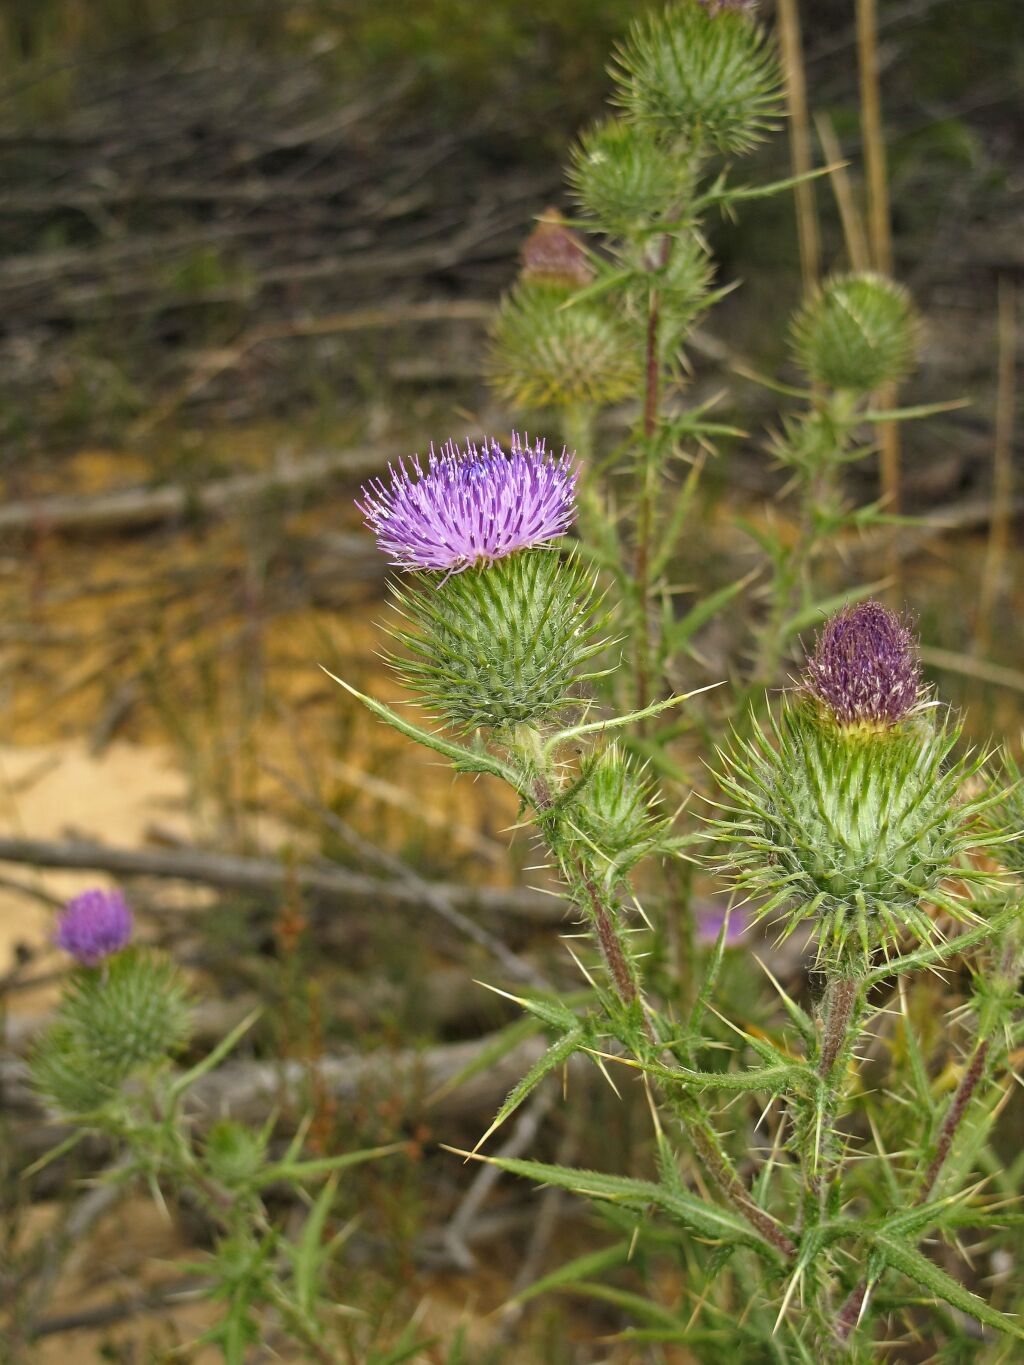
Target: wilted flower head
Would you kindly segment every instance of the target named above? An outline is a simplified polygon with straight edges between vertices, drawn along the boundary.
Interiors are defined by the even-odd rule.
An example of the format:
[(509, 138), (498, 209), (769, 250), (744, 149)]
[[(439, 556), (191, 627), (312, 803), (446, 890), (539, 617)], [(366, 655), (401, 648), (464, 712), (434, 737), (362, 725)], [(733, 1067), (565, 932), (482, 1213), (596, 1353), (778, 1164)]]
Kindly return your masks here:
[(83, 965), (94, 966), (107, 957), (123, 949), (131, 938), (133, 923), (132, 913), (120, 892), (101, 889), (91, 889), (71, 899), (60, 917), (55, 938), (56, 944)]
[(560, 285), (573, 288), (588, 284), (594, 277), (594, 270), (587, 258), (585, 249), (578, 235), (566, 226), (556, 209), (547, 209), (540, 217), (536, 226), (524, 243), (521, 254), (522, 264), (520, 279), (531, 283)]
[(401, 569), (458, 572), (555, 539), (567, 531), (575, 516), (576, 461), (564, 450), (558, 458), (546, 450), (543, 440), (532, 445), (514, 433), (508, 455), (494, 438), (485, 438), (480, 449), (470, 441), (463, 451), (450, 440), (436, 454), (432, 446), (425, 471), (416, 455), (410, 472), (403, 461), (390, 468), (390, 482), (377, 478), (362, 488), (362, 501), (357, 504), (382, 551)]
[(920, 696), (920, 667), (914, 637), (902, 620), (880, 603), (871, 601), (843, 609), (830, 618), (821, 630), (803, 676), (803, 686), (843, 725), (894, 725), (906, 717)]

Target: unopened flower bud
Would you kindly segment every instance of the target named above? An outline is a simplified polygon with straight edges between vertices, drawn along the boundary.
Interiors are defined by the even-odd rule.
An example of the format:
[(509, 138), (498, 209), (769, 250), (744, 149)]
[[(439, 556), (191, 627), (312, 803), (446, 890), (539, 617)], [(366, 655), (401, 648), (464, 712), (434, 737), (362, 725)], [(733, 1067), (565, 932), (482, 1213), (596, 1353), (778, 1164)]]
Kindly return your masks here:
[(803, 687), (840, 726), (889, 727), (903, 721), (916, 708), (921, 692), (920, 664), (913, 634), (899, 617), (876, 600), (850, 606), (832, 616), (821, 629), (803, 675)]
[(586, 285), (594, 278), (594, 270), (587, 258), (586, 252), (579, 235), (567, 227), (556, 209), (548, 208), (540, 217), (536, 226), (524, 243), (521, 253), (522, 266), (519, 279), (525, 283), (558, 286), (573, 289)]

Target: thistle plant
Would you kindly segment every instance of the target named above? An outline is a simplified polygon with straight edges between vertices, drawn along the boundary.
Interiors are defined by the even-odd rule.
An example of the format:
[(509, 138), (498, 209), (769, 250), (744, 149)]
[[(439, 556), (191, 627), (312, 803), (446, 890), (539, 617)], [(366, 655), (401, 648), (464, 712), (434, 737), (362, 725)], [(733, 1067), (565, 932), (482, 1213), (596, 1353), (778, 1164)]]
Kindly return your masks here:
[[(199, 1341), (218, 1348), (227, 1365), (240, 1365), (274, 1338), (289, 1340), (309, 1360), (336, 1361), (338, 1349), (329, 1274), (338, 1242), (324, 1237), (343, 1169), (399, 1151), (400, 1144), (311, 1159), (303, 1158), (305, 1127), (286, 1143), (275, 1142), (273, 1118), (259, 1130), (224, 1117), (200, 1135), (189, 1092), (230, 1054), (253, 1023), (255, 1015), (242, 1022), (205, 1057), (182, 1069), (176, 1063), (189, 1043), (193, 996), (175, 965), (131, 943), (134, 917), (120, 892), (96, 889), (73, 898), (61, 915), (54, 940), (75, 962), (54, 1019), (30, 1059), (33, 1085), (51, 1113), (71, 1132), (44, 1162), (60, 1156), (87, 1137), (100, 1138), (117, 1150), (107, 1178), (122, 1184), (144, 1181), (162, 1208), (166, 1197), (197, 1205), (215, 1229), (212, 1252), (184, 1268), (198, 1277), (201, 1293), (219, 1308), (218, 1319)], [(293, 1241), (281, 1234), (268, 1209), (265, 1193), (273, 1187), (309, 1202), (303, 1229)], [(30, 1314), (19, 1330), (31, 1339)], [(15, 1338), (19, 1335), (18, 1308), (15, 1304)]]
[[(578, 921), (570, 953), (589, 990), (512, 995), (551, 1046), (511, 1092), (472, 1155), (540, 1184), (577, 1191), (600, 1208), (615, 1240), (542, 1280), (624, 1305), (636, 1339), (681, 1344), (702, 1361), (873, 1359), (875, 1323), (937, 1337), (949, 1359), (973, 1359), (968, 1318), (1009, 1339), (1024, 1339), (1011, 1296), (975, 1294), (923, 1247), (976, 1228), (995, 1247), (1007, 1243), (1024, 1160), (1007, 1171), (993, 1142), (1017, 1046), (1022, 927), (1020, 773), (964, 749), (961, 724), (925, 686), (913, 626), (856, 585), (830, 604), (821, 562), (844, 532), (887, 525), (885, 508), (850, 504), (843, 472), (874, 453), (877, 427), (939, 409), (877, 410), (873, 394), (911, 369), (918, 325), (906, 291), (875, 273), (835, 273), (797, 304), (788, 334), (799, 384), (772, 385), (795, 401), (767, 443), (794, 515), (789, 533), (744, 526), (765, 553), (762, 592), (751, 596), (743, 655), (711, 707), (677, 682), (700, 629), (741, 601), (751, 576), (711, 588), (681, 615), (668, 578), (696, 514), (701, 470), (722, 441), (743, 435), (705, 404), (689, 406), (687, 350), (696, 324), (721, 295), (709, 249), (710, 216), (793, 186), (736, 184), (731, 163), (772, 133), (781, 104), (774, 46), (745, 3), (683, 0), (635, 23), (612, 64), (614, 112), (580, 137), (567, 172), (578, 219), (547, 210), (525, 243), (519, 277), (498, 310), (489, 364), (495, 391), (561, 441), (448, 446), (365, 488), (359, 507), (395, 568), (388, 663), (435, 724), (420, 724), (341, 683), (379, 718), (464, 771), (507, 783)], [(608, 1078), (636, 1077), (651, 1117), (652, 1175), (596, 1171), (481, 1154), (485, 1143), (539, 1085), (581, 1052)], [(723, 1018), (725, 962), (738, 920), (796, 939), (823, 992), (799, 1001), (766, 970), (776, 1013), (755, 1027)], [(677, 830), (667, 786), (689, 786), (671, 744), (687, 731), (704, 739), (710, 818)], [(961, 1006), (927, 1045), (916, 1035), (929, 974), (967, 965), (974, 983)], [(699, 925), (686, 897), (698, 865), (724, 892)], [(773, 703), (802, 630), (821, 627), (795, 684)], [(666, 933), (690, 919), (677, 979), (663, 965)], [(683, 1276), (693, 1303), (660, 1302), (658, 1268)], [(628, 1262), (643, 1293), (601, 1282)], [(722, 715), (733, 736), (710, 757)], [(627, 432), (609, 449), (612, 419)]]

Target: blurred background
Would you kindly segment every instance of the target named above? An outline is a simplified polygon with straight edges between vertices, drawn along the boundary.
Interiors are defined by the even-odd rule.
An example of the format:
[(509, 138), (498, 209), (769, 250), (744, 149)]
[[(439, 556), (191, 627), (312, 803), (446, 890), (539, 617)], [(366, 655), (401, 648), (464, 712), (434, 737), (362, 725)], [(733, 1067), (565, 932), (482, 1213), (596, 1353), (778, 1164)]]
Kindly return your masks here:
[[(275, 1102), (313, 1116), (321, 1149), (406, 1135), (419, 1155), (352, 1183), (365, 1223), (351, 1292), (385, 1332), (419, 1306), (430, 1329), (493, 1346), (505, 1331), (511, 1361), (591, 1362), (594, 1337), (615, 1327), (600, 1305), (544, 1304), (525, 1320), (488, 1317), (516, 1286), (587, 1243), (586, 1212), (513, 1189), (464, 1203), (472, 1178), (436, 1142), (473, 1143), (517, 1071), (489, 1061), (483, 1043), (517, 1015), (471, 982), (495, 977), (496, 943), (555, 971), (559, 905), (529, 889), (529, 848), (506, 833), (517, 814), (499, 791), (450, 776), (351, 707), (318, 664), (387, 699), (399, 696), (376, 655), (386, 569), (351, 502), (361, 479), (433, 440), (509, 430), (524, 414), (503, 411), (485, 384), (487, 328), (536, 216), (551, 204), (571, 212), (561, 172), (573, 135), (603, 109), (608, 53), (642, 5), (612, 0), (252, 0), (7, 0), (0, 17), (0, 965), (6, 1064), (23, 1052), (54, 1002), (61, 965), (49, 942), (55, 907), (75, 889), (124, 879), (149, 937), (195, 971), (207, 1042), (261, 1001), (270, 1006), (249, 1045), (252, 1056), (296, 1060), (305, 1079)], [(920, 521), (894, 533), (901, 596), (920, 621), (929, 672), (981, 740), (1019, 732), (1024, 679), (1020, 523), (1024, 495), (1015, 361), (1024, 257), (1024, 13), (1019, 0), (880, 0), (879, 45), (896, 277), (908, 285), (925, 320), (918, 368), (901, 402), (968, 401), (902, 430), (902, 508)], [(707, 466), (703, 538), (680, 549), (680, 578), (710, 592), (759, 562), (733, 518), (769, 516), (782, 480), (764, 451), (780, 398), (746, 374), (789, 376), (784, 322), (802, 293), (793, 200), (781, 194), (714, 226), (719, 279), (740, 284), (699, 331), (691, 351), (693, 401), (724, 390), (720, 413), (746, 430)], [(204, 1232), (187, 1209), (169, 1224), (142, 1198), (106, 1212), (52, 1293), (38, 1359), (155, 1361), (196, 1332), (167, 1265)], [(865, 191), (854, 0), (802, 5), (804, 67), (817, 163), (847, 160), (844, 175), (815, 185), (825, 270), (848, 268)], [(48, 1144), (15, 1091), (0, 1121), (8, 1139), (2, 1262), (14, 1266), (26, 1237), (54, 1219), (79, 1168), (65, 1162), (28, 1186), (16, 1173)], [(558, 1160), (587, 1165), (595, 1129), (628, 1152), (644, 1125), (596, 1089), (575, 1115), (548, 1119), (543, 1141)], [(882, 578), (893, 561), (871, 542), (843, 548), (836, 584)], [(717, 625), (693, 663), (692, 687), (717, 680), (736, 648)], [(777, 135), (744, 167), (748, 181), (789, 174), (788, 139)], [(426, 901), (424, 876), (481, 931), (474, 940)], [(316, 1064), (321, 1057), (366, 1058), (326, 1090)], [(872, 460), (852, 476), (859, 502), (878, 492)]]

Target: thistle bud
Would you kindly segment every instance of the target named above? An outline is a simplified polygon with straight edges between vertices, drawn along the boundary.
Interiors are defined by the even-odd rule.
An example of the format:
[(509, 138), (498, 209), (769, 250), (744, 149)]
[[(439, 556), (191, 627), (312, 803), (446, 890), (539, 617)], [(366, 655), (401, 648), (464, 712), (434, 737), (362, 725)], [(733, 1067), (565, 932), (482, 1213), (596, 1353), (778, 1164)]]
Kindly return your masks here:
[(248, 1127), (233, 1120), (223, 1119), (214, 1124), (206, 1138), (205, 1157), (212, 1175), (218, 1183), (230, 1189), (246, 1185), (258, 1176), (266, 1160), (267, 1144), (265, 1133)]
[(536, 226), (524, 243), (521, 253), (520, 280), (526, 284), (545, 285), (564, 289), (569, 292), (590, 283), (595, 273), (579, 236), (565, 225), (557, 209), (549, 208), (540, 216)]
[(572, 827), (592, 851), (599, 853), (606, 866), (606, 878), (610, 884), (619, 881), (641, 860), (656, 850), (667, 825), (657, 809), (655, 798), (642, 768), (614, 743), (586, 763), (568, 818)]
[(959, 730), (940, 726), (920, 707), (918, 666), (912, 638), (898, 619), (874, 603), (839, 613), (825, 625), (805, 674), (803, 691), (787, 703), (770, 736), (755, 726), (754, 739), (737, 744), (722, 780), (728, 818), (717, 823), (718, 837), (734, 842), (728, 862), (738, 887), (761, 903), (760, 915), (781, 918), (786, 936), (802, 924), (816, 935), (819, 961), (835, 963), (889, 948), (906, 934), (927, 942), (935, 929), (923, 905), (930, 900), (959, 917), (966, 901), (944, 883), (965, 876), (965, 854), (980, 843), (975, 818), (982, 806), (961, 800), (961, 787), (972, 770), (965, 761), (949, 762)]
[(616, 98), (631, 119), (673, 138), (680, 138), (697, 151), (706, 145), (726, 155), (748, 151), (772, 129), (780, 107), (781, 75), (775, 55), (765, 43), (763, 32), (748, 14), (730, 5), (727, 9), (719, 5), (713, 14), (700, 0), (684, 0), (661, 15), (637, 20), (617, 57), (614, 74), (618, 87)]
[(54, 1026), (44, 1038), (33, 1061), (33, 1074), (38, 1088), (67, 1113), (95, 1108), (114, 1096), (131, 1074), (164, 1061), (185, 1041), (190, 1023), (185, 990), (173, 965), (133, 950), (111, 958), (104, 973), (78, 973), (61, 1001)]
[(798, 311), (792, 323), (792, 341), (797, 362), (814, 382), (833, 389), (865, 394), (882, 384), (902, 377), (912, 364), (915, 339), (915, 324), (909, 297), (904, 288), (880, 275), (867, 273), (836, 277), (826, 282)]
[(362, 509), (381, 546), (402, 567), (436, 572), (394, 589), (396, 606), (407, 625), (391, 631), (404, 653), (389, 660), (405, 683), (452, 725), (465, 730), (536, 723), (572, 700), (572, 689), (587, 676), (582, 669), (606, 644), (592, 581), (575, 558), (561, 556), (551, 542), (568, 529), (574, 517), (575, 466), (567, 453), (552, 458), (540, 442), (533, 446), (515, 436), (508, 456), (494, 440), (458, 451), (450, 442), (438, 456), (431, 453), (426, 472), (414, 461), (415, 478), (404, 468), (392, 470), (390, 489), (378, 480), (363, 491)]
[(633, 394), (640, 375), (639, 348), (629, 328), (600, 301), (583, 299), (575, 303), (563, 290), (521, 284), (503, 299), (493, 330), (487, 369), (491, 384), (500, 397), (514, 405), (529, 408), (613, 405)]
[(637, 225), (655, 222), (669, 214), (692, 189), (693, 178), (685, 160), (648, 127), (609, 118), (584, 135), (573, 152), (569, 178), (574, 194), (583, 209), (607, 229), (625, 233)]

